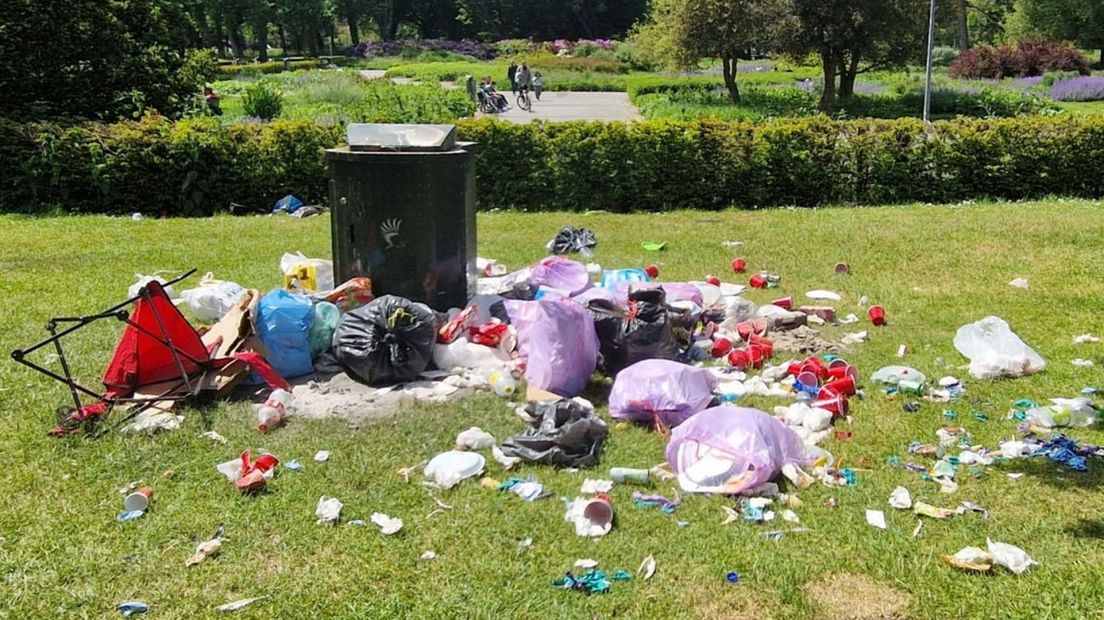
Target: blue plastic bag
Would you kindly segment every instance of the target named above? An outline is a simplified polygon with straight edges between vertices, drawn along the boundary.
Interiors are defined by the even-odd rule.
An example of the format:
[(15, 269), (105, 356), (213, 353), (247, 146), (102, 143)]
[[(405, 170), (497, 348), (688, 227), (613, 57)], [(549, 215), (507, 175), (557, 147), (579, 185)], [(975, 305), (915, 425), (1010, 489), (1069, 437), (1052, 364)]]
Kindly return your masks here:
[(285, 212), (290, 215), (305, 206), (303, 202), (296, 196), (289, 194), (275, 203), (273, 213)]
[(265, 348), (265, 357), (278, 373), (285, 378), (292, 378), (309, 374), (313, 372), (311, 343), (309, 337), (314, 315), (311, 301), (306, 296), (292, 293), (282, 289), (276, 289), (263, 296), (259, 305), (258, 333)]

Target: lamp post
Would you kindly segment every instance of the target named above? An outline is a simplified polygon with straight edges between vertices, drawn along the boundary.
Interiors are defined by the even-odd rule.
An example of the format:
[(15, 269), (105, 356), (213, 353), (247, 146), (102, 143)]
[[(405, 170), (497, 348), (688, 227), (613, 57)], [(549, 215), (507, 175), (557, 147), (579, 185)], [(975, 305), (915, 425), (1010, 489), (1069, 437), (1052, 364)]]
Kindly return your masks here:
[(927, 124), (930, 123), (930, 111), (931, 105), (932, 83), (933, 58), (934, 44), (936, 0), (931, 0), (928, 29), (926, 68), (926, 81), (924, 95), (923, 121)]

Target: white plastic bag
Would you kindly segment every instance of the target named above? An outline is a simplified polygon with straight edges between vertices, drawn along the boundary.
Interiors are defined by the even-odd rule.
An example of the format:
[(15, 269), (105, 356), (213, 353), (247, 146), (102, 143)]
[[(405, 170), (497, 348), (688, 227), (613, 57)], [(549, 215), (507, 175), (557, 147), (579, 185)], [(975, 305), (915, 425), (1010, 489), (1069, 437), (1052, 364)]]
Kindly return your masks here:
[[(142, 288), (151, 281), (156, 281), (162, 284), (168, 281), (159, 275), (162, 272), (158, 272), (153, 275), (134, 274), (137, 280), (135, 283), (128, 288), (128, 298), (133, 298), (137, 296)], [(164, 289), (169, 298), (175, 300), (177, 298), (171, 286), (165, 286)]]
[(987, 539), (988, 550), (993, 562), (998, 565), (1003, 566), (1018, 575), (1024, 572), (1033, 565), (1039, 564), (1022, 549), (1016, 546), (1010, 544), (997, 542)]
[(332, 261), (324, 259), (309, 258), (299, 252), (295, 254), (285, 253), (281, 259), (280, 268), (283, 275), (285, 288), (291, 289), (295, 288), (304, 289), (310, 292), (320, 292), (329, 291), (334, 288), (334, 270)]
[(970, 360), (969, 373), (976, 379), (994, 379), (1002, 377), (1017, 377), (1034, 374), (1045, 369), (1046, 363), (1040, 356), (1012, 332), (1007, 322), (997, 316), (988, 316), (979, 321), (959, 328), (953, 340), (956, 349)]
[(232, 308), (246, 291), (245, 287), (233, 282), (216, 280), (211, 272), (207, 272), (200, 280), (196, 288), (182, 291), (180, 297), (188, 306), (197, 319), (211, 322), (218, 321)]

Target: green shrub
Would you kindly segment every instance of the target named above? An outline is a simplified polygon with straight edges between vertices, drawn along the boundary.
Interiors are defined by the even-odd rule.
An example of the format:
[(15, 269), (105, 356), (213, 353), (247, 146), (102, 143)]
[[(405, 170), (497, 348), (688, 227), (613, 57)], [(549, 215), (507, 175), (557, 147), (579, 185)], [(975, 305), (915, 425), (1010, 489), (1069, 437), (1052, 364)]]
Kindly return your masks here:
[(1082, 75), (1075, 71), (1058, 71), (1056, 72), (1048, 72), (1043, 75), (1042, 85), (1049, 90), (1056, 82), (1079, 77)]
[(216, 70), (225, 76), (277, 74), (289, 71), (297, 71), (318, 69), (331, 64), (337, 66), (346, 66), (356, 64), (358, 59), (347, 57), (335, 57), (327, 60), (311, 59), (287, 62), (281, 61), (273, 61), (258, 63), (228, 64), (219, 65)]
[(933, 66), (938, 67), (948, 67), (956, 60), (960, 53), (960, 51), (952, 47), (940, 47), (942, 46), (933, 48)]
[[(604, 123), (593, 122), (514, 124), (487, 119), (459, 121), (460, 138), (479, 142), (477, 180), (480, 208), (652, 211), (680, 208), (752, 208), (779, 205), (860, 204), (1030, 198), (1051, 195), (1104, 196), (1104, 179), (1097, 164), (1104, 159), (1104, 117), (1057, 116), (939, 121), (928, 127), (916, 119), (836, 121), (820, 116), (755, 123), (711, 120)], [(173, 215), (205, 215), (225, 208), (230, 201), (263, 206), (292, 191), (309, 202), (324, 201), (328, 176), (323, 151), (343, 140), (344, 128), (305, 120), (229, 124), (206, 118), (173, 122), (151, 115), (140, 121), (73, 126), (0, 122), (0, 162), (6, 173), (0, 187), (0, 212), (42, 213), (58, 208), (67, 212), (123, 214), (135, 211), (164, 211)]]
[(283, 108), (283, 93), (275, 83), (269, 80), (260, 80), (250, 84), (242, 94), (242, 102), (246, 116), (267, 120), (271, 120), (279, 116)]

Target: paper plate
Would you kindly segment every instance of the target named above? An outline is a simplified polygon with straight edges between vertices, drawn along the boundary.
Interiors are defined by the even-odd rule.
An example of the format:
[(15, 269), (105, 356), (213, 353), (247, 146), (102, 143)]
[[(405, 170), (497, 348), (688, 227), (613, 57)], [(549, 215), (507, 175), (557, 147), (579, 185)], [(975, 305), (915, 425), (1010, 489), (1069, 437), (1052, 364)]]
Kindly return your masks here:
[(807, 298), (817, 300), (841, 301), (841, 296), (835, 292), (824, 290), (812, 290), (805, 294)]
[(443, 474), (445, 478), (455, 478), (461, 480), (478, 475), (483, 471), (486, 463), (485, 459), (480, 453), (465, 451), (449, 451), (437, 455), (431, 459), (424, 469), (425, 476), (429, 478), (436, 478)]

